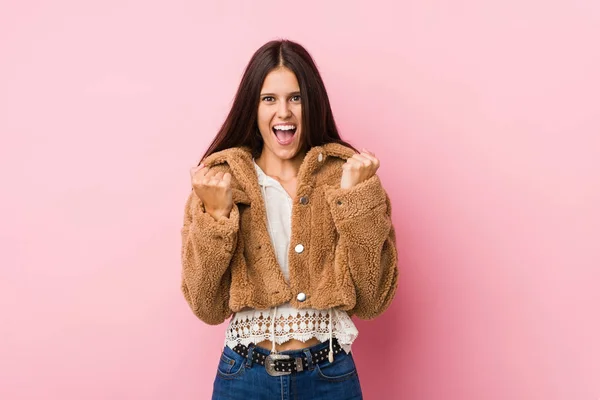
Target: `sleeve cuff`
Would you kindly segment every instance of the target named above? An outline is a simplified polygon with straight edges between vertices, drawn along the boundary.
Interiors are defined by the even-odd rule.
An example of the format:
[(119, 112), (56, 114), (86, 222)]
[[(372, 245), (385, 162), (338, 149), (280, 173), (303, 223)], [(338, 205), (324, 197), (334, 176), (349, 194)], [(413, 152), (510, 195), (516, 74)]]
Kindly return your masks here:
[(386, 204), (386, 194), (377, 175), (375, 175), (370, 178), (349, 189), (345, 189), (330, 187), (326, 189), (325, 194), (328, 203), (333, 217), (337, 221), (351, 219), (359, 217), (381, 206)]
[(193, 212), (193, 220), (191, 228), (198, 234), (204, 235), (207, 240), (222, 240), (227, 251), (232, 252), (235, 244), (239, 223), (239, 211), (237, 206), (235, 203), (230, 213), (229, 218), (225, 217), (221, 217), (217, 222), (211, 215), (204, 211), (202, 206), (199, 204), (195, 204), (196, 209)]

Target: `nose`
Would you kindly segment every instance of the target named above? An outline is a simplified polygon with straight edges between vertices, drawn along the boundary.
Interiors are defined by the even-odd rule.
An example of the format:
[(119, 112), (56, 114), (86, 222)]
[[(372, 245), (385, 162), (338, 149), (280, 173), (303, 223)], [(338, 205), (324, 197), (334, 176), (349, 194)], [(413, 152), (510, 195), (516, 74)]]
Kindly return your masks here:
[(288, 118), (291, 114), (291, 110), (289, 106), (288, 102), (284, 101), (280, 103), (277, 112), (278, 116), (280, 119), (284, 119)]

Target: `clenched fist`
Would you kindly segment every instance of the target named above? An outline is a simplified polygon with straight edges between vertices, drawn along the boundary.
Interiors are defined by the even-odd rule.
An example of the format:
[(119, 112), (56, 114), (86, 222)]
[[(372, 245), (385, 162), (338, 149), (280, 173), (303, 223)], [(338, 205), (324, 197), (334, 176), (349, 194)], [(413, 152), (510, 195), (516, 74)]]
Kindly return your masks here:
[(343, 189), (347, 189), (351, 188), (375, 175), (376, 172), (380, 165), (380, 163), (373, 153), (363, 149), (359, 154), (355, 154), (342, 166), (343, 170), (340, 186)]
[(231, 187), (231, 173), (217, 172), (213, 169), (206, 168), (202, 163), (198, 167), (191, 168), (190, 173), (194, 192), (199, 197), (203, 204), (206, 212), (210, 214), (215, 220), (219, 220), (223, 216), (228, 219), (233, 206)]

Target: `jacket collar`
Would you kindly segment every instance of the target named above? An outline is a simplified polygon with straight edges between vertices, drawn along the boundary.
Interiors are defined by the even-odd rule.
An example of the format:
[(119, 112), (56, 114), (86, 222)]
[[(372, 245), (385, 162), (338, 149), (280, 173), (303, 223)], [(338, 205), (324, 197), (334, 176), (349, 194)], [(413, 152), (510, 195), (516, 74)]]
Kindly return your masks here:
[[(340, 158), (345, 160), (351, 157), (355, 154), (354, 150), (341, 144), (335, 143), (328, 143), (321, 146), (313, 146), (308, 152), (302, 164), (312, 164), (322, 162), (318, 160), (319, 153), (323, 155), (323, 161), (325, 161), (325, 157), (332, 156)], [(251, 149), (246, 146), (240, 146), (227, 149), (211, 154), (204, 160), (204, 164), (209, 167), (224, 163), (229, 163), (231, 160), (242, 159), (252, 162), (252, 156)]]
[[(251, 200), (263, 198), (259, 188), (257, 172), (253, 164), (251, 148), (244, 146), (227, 149), (214, 153), (207, 157), (203, 162), (208, 168), (221, 164), (227, 164), (231, 171), (233, 177), (232, 182), (232, 194), (234, 202), (249, 204)], [(313, 172), (323, 165), (328, 157), (337, 157), (345, 160), (351, 157), (355, 154), (354, 150), (346, 146), (336, 143), (328, 143), (324, 145), (312, 147), (307, 153), (300, 167), (298, 174), (298, 190), (301, 190), (303, 186), (312, 186)]]

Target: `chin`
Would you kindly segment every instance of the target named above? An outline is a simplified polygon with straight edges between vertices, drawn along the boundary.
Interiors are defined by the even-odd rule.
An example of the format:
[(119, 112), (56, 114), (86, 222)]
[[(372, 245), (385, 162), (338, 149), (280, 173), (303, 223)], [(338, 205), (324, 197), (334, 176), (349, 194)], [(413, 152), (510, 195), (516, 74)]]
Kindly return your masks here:
[(275, 152), (275, 155), (279, 158), (285, 160), (289, 160), (294, 158), (298, 155), (299, 151), (298, 152), (298, 147), (293, 148), (295, 149), (289, 149), (281, 150), (281, 149)]
[(275, 142), (269, 146), (272, 153), (277, 157), (283, 160), (289, 160), (293, 159), (299, 155), (301, 147), (301, 144), (297, 142), (291, 146), (286, 146), (284, 149), (279, 143)]

